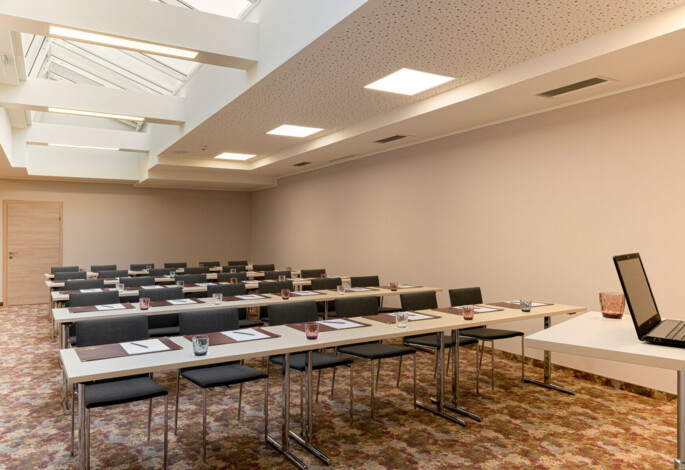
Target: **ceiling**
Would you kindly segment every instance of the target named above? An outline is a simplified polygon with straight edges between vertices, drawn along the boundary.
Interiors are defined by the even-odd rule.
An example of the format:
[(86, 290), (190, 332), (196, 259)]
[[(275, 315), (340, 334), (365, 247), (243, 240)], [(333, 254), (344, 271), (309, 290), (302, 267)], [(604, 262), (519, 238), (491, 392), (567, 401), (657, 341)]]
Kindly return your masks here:
[[(275, 0), (264, 0), (244, 7), (238, 20), (144, 0), (125, 0), (150, 3), (149, 18), (184, 13), (200, 33), (213, 24), (227, 34), (234, 32), (245, 44), (233, 50), (206, 50), (215, 57), (201, 64), (53, 38), (41, 60), (36, 44), (47, 41), (24, 30), (25, 17), (45, 23), (52, 20), (22, 10), (0, 18), (0, 53), (16, 53), (17, 47), (3, 49), (2, 26), (11, 40), (21, 39), (24, 59), (14, 56), (18, 80), (0, 80), (0, 103), (7, 111), (12, 146), (0, 141), (7, 163), (0, 152), (0, 177), (45, 178), (129, 183), (137, 186), (237, 190), (255, 190), (272, 186), (282, 177), (509, 120), (683, 76), (685, 72), (685, 0), (604, 2), (543, 0), (515, 2), (482, 0), (455, 1), (354, 0), (342, 5), (328, 1), (306, 1), (284, 4)], [(68, 119), (41, 111), (60, 89), (38, 99), (24, 91), (48, 87), (41, 79), (69, 81), (69, 93), (89, 98), (84, 106), (111, 104), (109, 112), (138, 108), (149, 114), (143, 126), (119, 120), (105, 126), (96, 118)], [(412, 97), (365, 89), (366, 85), (403, 67), (454, 77), (452, 81)], [(80, 142), (120, 143), (127, 152), (108, 152), (78, 149), (55, 152), (43, 142), (52, 136), (69, 134)], [(304, 139), (265, 134), (284, 123), (325, 129)], [(552, 98), (537, 96), (543, 92), (594, 77), (605, 77), (607, 82)], [(221, 161), (212, 158), (223, 151), (258, 155), (246, 162)], [(182, 31), (167, 39), (174, 46), (203, 39)], [(116, 8), (116, 0), (60, 0), (73, 5), (94, 1)], [(238, 59), (236, 68), (218, 65), (220, 55)], [(385, 145), (374, 141), (398, 134), (408, 136)], [(101, 97), (97, 87), (108, 87), (119, 93)], [(97, 140), (90, 128), (101, 127)], [(45, 0), (24, 0), (38, 4)]]

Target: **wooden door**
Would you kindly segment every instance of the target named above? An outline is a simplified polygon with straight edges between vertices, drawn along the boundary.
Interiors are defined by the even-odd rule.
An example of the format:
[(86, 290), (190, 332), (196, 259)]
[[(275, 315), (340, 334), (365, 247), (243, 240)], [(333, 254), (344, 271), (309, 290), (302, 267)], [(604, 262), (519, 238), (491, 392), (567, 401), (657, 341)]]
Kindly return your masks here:
[(60, 266), (62, 262), (62, 202), (24, 201), (4, 201), (3, 208), (3, 295), (5, 305), (13, 305), (46, 303), (48, 299), (44, 273), (50, 272), (50, 266)]

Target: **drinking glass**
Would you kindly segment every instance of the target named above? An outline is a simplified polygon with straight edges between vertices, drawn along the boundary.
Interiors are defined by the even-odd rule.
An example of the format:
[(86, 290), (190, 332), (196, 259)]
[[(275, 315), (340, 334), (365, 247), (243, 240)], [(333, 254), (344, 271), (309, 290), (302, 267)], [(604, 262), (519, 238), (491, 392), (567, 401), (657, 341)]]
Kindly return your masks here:
[(279, 275), (278, 277), (278, 281), (282, 282), (286, 280), (286, 276), (284, 275)]
[(202, 356), (207, 354), (209, 345), (209, 337), (206, 335), (195, 335), (192, 339), (193, 349), (194, 355), (198, 356)]
[(145, 270), (149, 273), (152, 268), (152, 266), (150, 265), (146, 265), (146, 266)]
[(466, 320), (473, 320), (474, 316), (474, 306), (472, 305), (465, 305), (461, 307), (463, 319)]
[(123, 283), (118, 283), (115, 285), (116, 289), (120, 294), (124, 292), (125, 287)]
[(318, 338), (319, 330), (319, 324), (316, 322), (308, 322), (306, 323), (305, 324), (305, 331), (307, 339), (316, 339)]
[(174, 278), (175, 278), (176, 274), (176, 271), (175, 270), (171, 270), (170, 272), (169, 270), (169, 277)]
[(531, 312), (532, 300), (528, 299), (521, 299), (520, 302), (520, 308), (522, 312)]
[(337, 294), (340, 295), (345, 295), (345, 286), (343, 285), (338, 285), (337, 288)]
[(601, 311), (604, 317), (618, 319), (622, 318), (625, 306), (625, 295), (618, 293), (600, 292), (599, 295)]
[(389, 284), (391, 292), (392, 291), (397, 291), (398, 289), (398, 282), (390, 282)]
[(235, 273), (237, 272), (236, 269), (237, 268), (230, 268), (229, 272), (231, 273)]
[(288, 300), (290, 297), (290, 289), (282, 289), (281, 292), (281, 296), (283, 300)]
[(396, 312), (395, 315), (396, 324), (396, 328), (407, 328), (408, 326), (408, 312), (406, 311), (402, 311), (400, 312)]
[(223, 299), (223, 294), (219, 292), (220, 293), (213, 293), (212, 298), (213, 296), (213, 301), (214, 305), (219, 305), (222, 303)]
[(139, 303), (140, 307), (141, 310), (145, 310), (149, 309), (150, 305), (150, 298), (144, 297), (143, 297), (139, 299)]
[(237, 284), (238, 282), (238, 278), (230, 278), (230, 283), (233, 284)]
[(177, 280), (176, 282), (176, 286), (179, 287), (183, 288), (184, 286), (184, 281), (182, 280)]

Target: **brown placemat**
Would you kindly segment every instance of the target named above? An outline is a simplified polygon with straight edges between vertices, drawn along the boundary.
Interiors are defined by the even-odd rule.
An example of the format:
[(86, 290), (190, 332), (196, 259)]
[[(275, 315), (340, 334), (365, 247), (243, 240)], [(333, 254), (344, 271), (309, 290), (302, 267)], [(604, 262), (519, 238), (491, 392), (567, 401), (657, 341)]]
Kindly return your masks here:
[[(451, 314), (462, 315), (462, 311), (461, 307), (449, 307), (445, 308), (436, 308), (430, 310)], [(484, 313), (491, 313), (495, 311), (501, 311), (504, 309), (493, 309), (493, 311), (491, 312), (481, 312)], [(490, 304), (486, 305), (482, 305), (483, 307), (490, 308), (489, 306), (494, 304)], [(473, 313), (475, 314), (479, 314), (481, 313), (475, 312)], [(479, 306), (481, 305), (476, 305)]]
[[(341, 330), (328, 326), (329, 325), (319, 323), (319, 332), (338, 331), (343, 331), (347, 329), (354, 329), (358, 327), (352, 327)], [(305, 322), (298, 323), (286, 324), (286, 326), (296, 329), (303, 332), (305, 331)], [(371, 325), (364, 323), (348, 318), (340, 318), (357, 324), (361, 327), (367, 327)]]
[[(96, 306), (81, 306), (77, 307), (68, 307), (68, 311), (71, 313), (97, 312), (115, 311), (119, 311), (123, 309), (102, 310), (102, 311), (97, 309)], [(131, 309), (136, 308), (130, 303), (121, 303), (127, 309)]]
[[(509, 309), (520, 310), (520, 306), (518, 304), (514, 304), (507, 302), (491, 302), (484, 305), (486, 306), (490, 305), (494, 306), (501, 307)], [(545, 305), (534, 306), (536, 307), (530, 307), (532, 308), (536, 308), (544, 306), (555, 305), (551, 303), (537, 302)]]
[[(66, 294), (74, 293), (85, 293), (81, 290), (77, 289), (78, 290), (63, 290), (57, 291), (61, 294), (68, 295)], [(115, 288), (99, 288), (102, 290), (97, 292), (108, 291), (113, 291), (117, 289)], [(88, 292), (84, 292), (86, 293), (90, 293)]]
[[(346, 288), (345, 291), (351, 293), (362, 292), (373, 291), (377, 291), (381, 289), (377, 287), (369, 287), (363, 286), (365, 287), (350, 288)], [(358, 289), (364, 289), (362, 290), (356, 290)], [(353, 289), (355, 290), (350, 290)]]
[[(79, 358), (83, 362), (113, 358), (124, 357), (129, 356), (123, 347), (118, 343), (109, 344), (85, 347), (75, 347), (74, 349)], [(170, 338), (162, 337), (157, 339), (170, 348), (166, 351), (184, 349), (169, 339)], [(149, 354), (153, 352), (147, 353), (136, 354), (136, 355)], [(166, 352), (164, 351), (152, 351), (155, 352)]]
[[(410, 287), (402, 287), (398, 286), (398, 290), (408, 289), (415, 288), (420, 288), (424, 286), (417, 285), (413, 285)], [(381, 285), (383, 286), (378, 286), (381, 288), (391, 290), (389, 285)]]
[[(168, 301), (164, 300), (162, 301), (151, 301), (150, 303), (150, 307), (171, 306), (181, 306), (185, 304), (177, 305), (173, 304)], [(189, 300), (191, 300), (195, 303), (203, 303), (203, 302), (195, 298), (189, 298)], [(171, 299), (174, 300), (181, 300), (179, 299)], [(190, 304), (186, 304), (184, 305), (188, 305)]]
[[(236, 296), (223, 296), (223, 301), (231, 302), (232, 301), (243, 301), (256, 300), (260, 300), (258, 299), (243, 299)], [(247, 295), (259, 295), (261, 299), (268, 299), (271, 297), (261, 294), (244, 294)]]
[[(396, 324), (395, 316), (384, 313), (380, 314), (376, 315), (362, 316), (364, 318), (388, 324)], [(418, 321), (428, 320), (432, 319), (439, 318), (439, 316), (427, 314), (428, 313), (419, 313), (422, 315), (426, 315), (431, 318), (413, 319), (415, 320), (408, 319), (409, 322)]]
[[(226, 344), (242, 343), (254, 341), (270, 339), (280, 337), (280, 335), (270, 332), (258, 327), (255, 327), (250, 329), (252, 329), (261, 333), (265, 334), (269, 336), (268, 338), (258, 338), (250, 339), (242, 341), (237, 341), (227, 336), (220, 332), (216, 332), (206, 333), (209, 338), (209, 344), (210, 346)], [(192, 338), (197, 335), (184, 335), (185, 338), (192, 342)]]

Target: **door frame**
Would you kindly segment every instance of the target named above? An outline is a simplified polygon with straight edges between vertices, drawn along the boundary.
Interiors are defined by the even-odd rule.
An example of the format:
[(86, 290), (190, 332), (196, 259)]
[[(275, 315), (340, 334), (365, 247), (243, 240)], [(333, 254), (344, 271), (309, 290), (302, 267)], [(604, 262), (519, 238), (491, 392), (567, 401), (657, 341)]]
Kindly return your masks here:
[(11, 203), (34, 203), (38, 204), (47, 203), (54, 204), (55, 202), (59, 202), (59, 265), (62, 265), (63, 259), (63, 201), (22, 200), (3, 200), (3, 227), (2, 231), (3, 243), (3, 267), (2, 276), (3, 280), (2, 301), (0, 301), (0, 306), (6, 304), (7, 304), (8, 293), (7, 289), (8, 281), (8, 237), (7, 233), (8, 229), (8, 205)]

